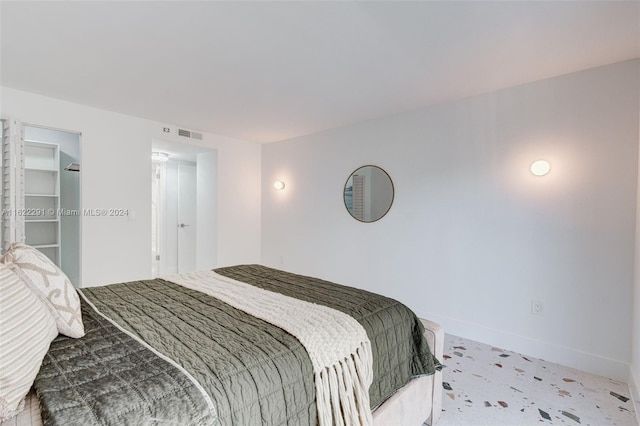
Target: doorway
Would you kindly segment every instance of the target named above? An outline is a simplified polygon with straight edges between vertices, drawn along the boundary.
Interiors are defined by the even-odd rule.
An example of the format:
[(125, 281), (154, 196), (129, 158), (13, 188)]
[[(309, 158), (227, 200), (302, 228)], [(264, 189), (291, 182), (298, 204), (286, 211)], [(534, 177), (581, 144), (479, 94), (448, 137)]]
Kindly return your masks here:
[(152, 255), (152, 277), (215, 268), (217, 264), (217, 245), (216, 210), (217, 188), (217, 151), (190, 145), (154, 140), (152, 144)]

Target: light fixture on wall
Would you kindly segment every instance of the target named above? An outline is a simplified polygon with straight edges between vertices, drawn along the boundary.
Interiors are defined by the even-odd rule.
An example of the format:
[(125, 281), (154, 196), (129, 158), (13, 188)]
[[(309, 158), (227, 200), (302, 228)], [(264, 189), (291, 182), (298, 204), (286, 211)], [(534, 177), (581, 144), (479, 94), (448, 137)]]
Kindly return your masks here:
[(162, 152), (152, 152), (152, 161), (157, 162), (164, 162), (168, 161), (169, 157), (169, 154)]
[(285, 187), (285, 182), (280, 180), (279, 180), (274, 183), (274, 188), (277, 190), (283, 190)]
[(536, 176), (543, 176), (549, 173), (551, 168), (550, 163), (545, 160), (541, 159), (533, 162), (530, 167), (531, 173)]

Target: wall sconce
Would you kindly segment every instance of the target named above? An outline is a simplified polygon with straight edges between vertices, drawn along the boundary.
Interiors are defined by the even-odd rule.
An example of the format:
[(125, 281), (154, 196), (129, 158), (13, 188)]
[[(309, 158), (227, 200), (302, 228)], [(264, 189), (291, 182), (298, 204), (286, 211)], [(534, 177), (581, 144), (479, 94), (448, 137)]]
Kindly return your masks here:
[(274, 188), (277, 190), (283, 190), (285, 187), (285, 183), (282, 181), (279, 180), (274, 183)]
[(530, 167), (531, 173), (536, 176), (543, 176), (549, 173), (551, 167), (549, 162), (545, 160), (540, 159), (533, 162)]
[(164, 162), (168, 161), (169, 157), (169, 154), (162, 152), (152, 152), (152, 161), (155, 162)]

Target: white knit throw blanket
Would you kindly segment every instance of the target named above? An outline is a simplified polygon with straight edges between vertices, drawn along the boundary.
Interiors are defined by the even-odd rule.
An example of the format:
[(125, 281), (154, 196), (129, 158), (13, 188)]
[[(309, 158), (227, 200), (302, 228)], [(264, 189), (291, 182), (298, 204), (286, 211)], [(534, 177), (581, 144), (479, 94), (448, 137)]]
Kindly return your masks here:
[(304, 301), (266, 290), (222, 276), (212, 271), (199, 271), (191, 273), (175, 275), (162, 278), (182, 286), (206, 293), (234, 307), (283, 329), (297, 338), (307, 350), (314, 369), (317, 411), (320, 425), (369, 425), (373, 423), (369, 402), (369, 387), (373, 380), (371, 346), (365, 330), (355, 319), (339, 311), (320, 305)]

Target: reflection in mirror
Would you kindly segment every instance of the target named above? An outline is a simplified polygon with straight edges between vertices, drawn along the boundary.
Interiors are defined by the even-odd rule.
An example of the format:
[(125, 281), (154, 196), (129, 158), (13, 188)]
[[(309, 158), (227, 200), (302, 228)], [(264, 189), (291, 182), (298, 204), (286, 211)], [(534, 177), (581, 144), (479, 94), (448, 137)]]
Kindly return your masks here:
[(376, 166), (368, 165), (359, 168), (352, 173), (347, 180), (344, 189), (344, 203), (351, 216), (360, 221), (365, 222), (374, 222), (382, 218), (389, 210), (393, 202), (394, 194), (394, 189), (392, 181), (390, 177), (384, 170)]

